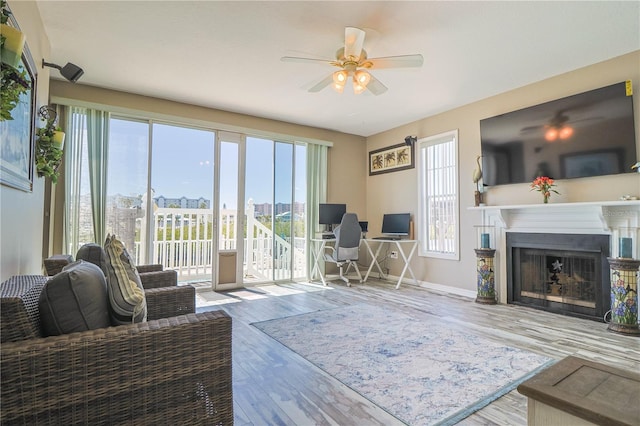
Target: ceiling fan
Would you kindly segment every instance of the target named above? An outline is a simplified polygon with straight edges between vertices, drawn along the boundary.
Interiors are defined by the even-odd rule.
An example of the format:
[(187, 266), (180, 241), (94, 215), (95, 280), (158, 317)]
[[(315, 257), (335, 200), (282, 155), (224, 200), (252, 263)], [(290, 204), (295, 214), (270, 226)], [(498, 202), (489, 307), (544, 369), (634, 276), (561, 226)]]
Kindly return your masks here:
[(389, 89), (372, 75), (367, 70), (374, 69), (409, 67), (421, 67), (423, 63), (423, 56), (419, 54), (373, 58), (368, 58), (367, 53), (363, 48), (365, 36), (365, 31), (354, 27), (345, 27), (345, 45), (336, 51), (336, 60), (317, 59), (285, 56), (280, 59), (285, 62), (324, 63), (340, 68), (309, 89), (309, 92), (318, 92), (330, 85), (339, 93), (343, 92), (347, 82), (351, 78), (353, 82), (354, 93), (359, 94), (367, 90), (377, 96), (385, 92)]

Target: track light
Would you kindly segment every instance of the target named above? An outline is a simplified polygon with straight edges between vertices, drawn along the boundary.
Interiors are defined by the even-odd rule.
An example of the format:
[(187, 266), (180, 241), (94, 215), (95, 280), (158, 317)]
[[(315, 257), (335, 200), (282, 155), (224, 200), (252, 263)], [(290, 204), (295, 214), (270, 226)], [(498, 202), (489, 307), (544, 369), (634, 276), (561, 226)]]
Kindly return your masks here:
[(413, 143), (417, 142), (417, 136), (410, 136), (412, 135), (405, 137), (404, 141), (407, 146), (411, 146)]
[(58, 66), (60, 65), (45, 62), (43, 58), (42, 65), (44, 69), (45, 66), (58, 69), (63, 77), (69, 81), (75, 83), (84, 73), (83, 69), (72, 63), (68, 63), (63, 67)]

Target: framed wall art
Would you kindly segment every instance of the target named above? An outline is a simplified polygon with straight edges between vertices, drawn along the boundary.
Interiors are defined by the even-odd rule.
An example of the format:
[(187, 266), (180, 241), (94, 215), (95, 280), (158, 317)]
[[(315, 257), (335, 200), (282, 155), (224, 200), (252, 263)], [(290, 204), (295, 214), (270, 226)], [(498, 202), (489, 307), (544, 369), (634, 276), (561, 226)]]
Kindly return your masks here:
[(399, 144), (369, 152), (369, 176), (374, 175), (392, 172), (414, 168), (414, 149), (413, 144), (409, 145), (402, 143)]
[[(19, 101), (11, 113), (12, 120), (0, 120), (0, 170), (0, 184), (28, 192), (32, 191), (34, 168), (34, 154), (36, 110), (36, 66), (27, 45), (25, 44), (20, 63), (17, 68), (21, 77), (28, 86), (27, 90), (20, 95)], [(17, 28), (17, 24), (11, 15), (8, 23)], [(2, 64), (3, 69), (8, 65)]]

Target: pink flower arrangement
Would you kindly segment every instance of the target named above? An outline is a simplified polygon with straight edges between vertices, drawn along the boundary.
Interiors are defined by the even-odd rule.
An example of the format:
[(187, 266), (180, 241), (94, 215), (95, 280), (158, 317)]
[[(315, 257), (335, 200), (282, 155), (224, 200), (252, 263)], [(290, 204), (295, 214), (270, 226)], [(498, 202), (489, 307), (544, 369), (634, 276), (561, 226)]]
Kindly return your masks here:
[(552, 192), (559, 194), (559, 192), (551, 188), (555, 186), (554, 179), (544, 176), (540, 176), (535, 178), (531, 184), (531, 190), (537, 190), (543, 195), (544, 203), (548, 203), (548, 200)]

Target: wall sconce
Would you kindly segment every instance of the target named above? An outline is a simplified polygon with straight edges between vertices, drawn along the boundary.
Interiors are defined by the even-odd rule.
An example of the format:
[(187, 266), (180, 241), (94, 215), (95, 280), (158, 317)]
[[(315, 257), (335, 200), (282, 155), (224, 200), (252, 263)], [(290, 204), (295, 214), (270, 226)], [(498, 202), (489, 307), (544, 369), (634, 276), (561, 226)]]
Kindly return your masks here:
[(407, 146), (410, 146), (416, 142), (417, 142), (417, 136), (410, 136), (412, 135), (405, 137), (404, 141)]
[(83, 69), (72, 63), (68, 63), (62, 67), (56, 64), (48, 63), (43, 59), (42, 64), (43, 69), (45, 66), (58, 69), (63, 77), (69, 81), (75, 83), (84, 73)]

